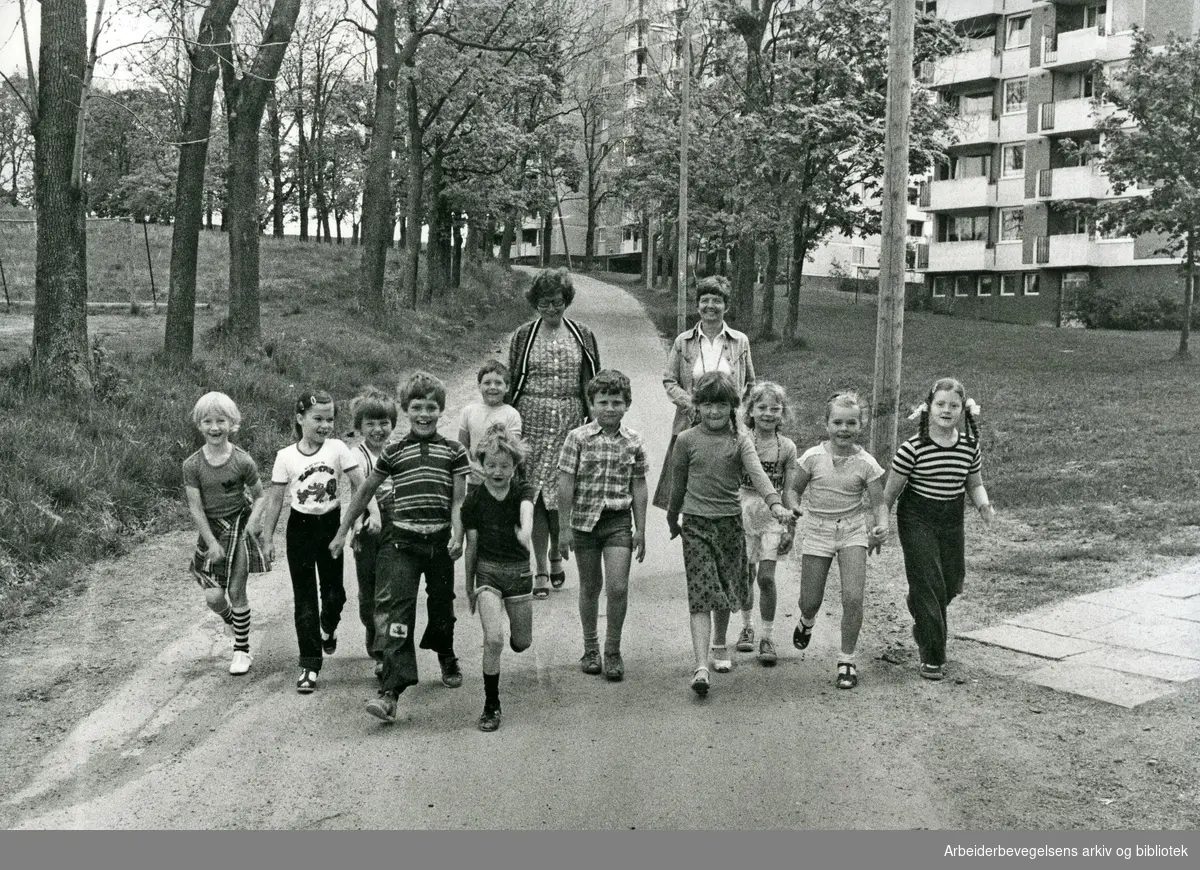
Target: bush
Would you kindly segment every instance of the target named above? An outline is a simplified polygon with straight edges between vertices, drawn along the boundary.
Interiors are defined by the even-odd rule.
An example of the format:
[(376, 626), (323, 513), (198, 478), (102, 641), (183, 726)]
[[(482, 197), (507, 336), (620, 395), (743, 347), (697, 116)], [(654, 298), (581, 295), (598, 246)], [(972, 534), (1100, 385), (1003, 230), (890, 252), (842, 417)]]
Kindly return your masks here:
[[(1088, 328), (1132, 330), (1179, 330), (1182, 325), (1182, 301), (1174, 295), (1165, 293), (1151, 294), (1127, 294), (1106, 287), (1099, 281), (1093, 280), (1087, 288), (1079, 290), (1077, 315)], [(1193, 304), (1191, 327), (1200, 327), (1200, 305)]]

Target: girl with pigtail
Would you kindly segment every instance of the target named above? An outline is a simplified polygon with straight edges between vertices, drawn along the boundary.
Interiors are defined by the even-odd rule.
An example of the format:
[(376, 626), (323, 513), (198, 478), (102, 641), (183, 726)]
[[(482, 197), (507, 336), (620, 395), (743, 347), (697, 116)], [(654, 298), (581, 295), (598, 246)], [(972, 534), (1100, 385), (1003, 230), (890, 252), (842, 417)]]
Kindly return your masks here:
[(946, 658), (948, 603), (962, 591), (965, 569), (963, 510), (967, 493), (984, 523), (989, 525), (995, 513), (981, 478), (981, 458), (977, 420), (980, 409), (959, 381), (946, 377), (935, 382), (924, 401), (909, 419), (919, 418), (919, 433), (898, 446), (884, 492), (888, 509), (898, 501), (897, 524), (909, 590), (906, 603), (914, 619), (913, 635), (921, 654), (920, 677), (931, 680), (942, 680)]

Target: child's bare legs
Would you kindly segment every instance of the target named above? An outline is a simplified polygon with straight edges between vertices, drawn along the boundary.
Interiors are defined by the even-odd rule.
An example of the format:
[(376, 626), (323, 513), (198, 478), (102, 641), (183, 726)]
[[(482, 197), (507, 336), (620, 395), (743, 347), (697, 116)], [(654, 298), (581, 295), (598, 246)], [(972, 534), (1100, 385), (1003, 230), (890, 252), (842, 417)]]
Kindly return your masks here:
[(234, 636), (233, 652), (249, 653), (250, 610), (246, 592), (249, 562), (246, 546), (242, 544), (236, 548), (230, 570), (227, 594), (231, 610), (231, 624)]
[(822, 603), (829, 569), (832, 563), (832, 557), (809, 555), (802, 555), (800, 606), (800, 614), (799, 623), (793, 635), (793, 644), (802, 649), (807, 647), (811, 631)]
[(604, 652), (606, 657), (620, 653), (621, 640), (628, 604), (628, 583), (632, 557), (632, 549), (624, 546), (608, 546), (603, 551), (604, 571), (607, 585), (606, 596), (606, 635)]
[[(538, 575), (548, 575), (554, 570), (561, 570), (561, 563), (559, 555), (559, 534), (557, 516), (552, 517), (545, 505), (543, 498), (539, 497), (535, 504), (532, 537), (534, 548), (535, 570)], [(538, 583), (535, 577), (535, 588), (539, 588)]]
[(853, 662), (857, 643), (863, 620), (863, 603), (866, 574), (867, 552), (865, 547), (851, 546), (839, 550), (838, 557), (842, 597), (841, 649), (841, 661)]
[(762, 622), (764, 638), (771, 639), (771, 626), (775, 617), (777, 605), (777, 589), (775, 579), (777, 562), (769, 560), (764, 560), (758, 563), (756, 574), (757, 585), (760, 593), (759, 602), (760, 617)]
[(599, 651), (598, 630), (598, 620), (599, 598), (603, 584), (603, 570), (602, 551), (595, 549), (580, 549), (575, 551), (577, 569), (580, 577), (579, 605), (579, 613), (585, 653)]
[(528, 598), (519, 601), (505, 600), (504, 605), (508, 615), (510, 632), (510, 648), (517, 653), (525, 651), (532, 645), (533, 635), (532, 627), (533, 623), (533, 616), (532, 601)]
[(695, 668), (702, 668), (707, 669), (708, 665), (709, 642), (711, 637), (713, 612), (706, 611), (704, 612), (690, 614), (690, 627), (693, 646)]
[(726, 641), (731, 612), (727, 610), (717, 610), (712, 612), (713, 629), (712, 634), (712, 656), (715, 670), (722, 673), (727, 672), (732, 668), (732, 662), (728, 656)]
[(504, 605), (499, 594), (488, 587), (481, 587), (476, 602), (483, 634), (483, 647), (482, 670), (485, 677), (499, 674), (501, 657), (504, 643), (503, 623)]

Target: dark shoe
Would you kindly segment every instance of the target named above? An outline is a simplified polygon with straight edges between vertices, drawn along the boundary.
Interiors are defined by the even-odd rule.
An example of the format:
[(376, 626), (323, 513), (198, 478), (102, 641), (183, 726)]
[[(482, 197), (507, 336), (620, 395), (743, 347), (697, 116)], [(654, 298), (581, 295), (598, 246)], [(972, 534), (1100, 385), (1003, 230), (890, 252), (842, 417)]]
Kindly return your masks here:
[(801, 650), (806, 649), (811, 641), (813, 626), (806, 626), (799, 621), (793, 633), (793, 643), (794, 647)]
[(382, 661), (376, 661), (374, 668), (374, 675), (377, 680), (382, 680), (383, 676), (384, 666)]
[(317, 687), (318, 672), (306, 669), (302, 671), (296, 685), (297, 692), (303, 694), (311, 694)]
[(765, 666), (774, 666), (777, 661), (777, 654), (774, 646), (772, 640), (766, 638), (760, 639), (759, 650), (757, 656), (759, 662)]
[(557, 571), (552, 571), (549, 575), (549, 579), (551, 586), (555, 589), (560, 589), (565, 583), (566, 577), (564, 571), (561, 570)]
[(337, 648), (337, 640), (336, 631), (327, 635), (324, 631), (321, 632), (322, 642), (322, 648), (325, 655), (331, 655), (335, 653)]
[(439, 658), (442, 674), (441, 678), (443, 685), (449, 688), (457, 688), (462, 686), (463, 680), (463, 676), (456, 657), (452, 656), (444, 659)]
[(621, 681), (624, 676), (624, 667), (623, 660), (619, 652), (605, 653), (603, 672), (605, 677), (610, 681)]
[(396, 705), (397, 699), (389, 693), (382, 693), (380, 696), (368, 702), (366, 706), (366, 711), (370, 714), (389, 724), (394, 723), (396, 718)]
[(486, 705), (478, 721), (478, 727), (480, 731), (487, 732), (493, 732), (499, 729), (501, 718), (501, 711), (500, 707), (491, 708)]
[(532, 593), (532, 598), (542, 600), (549, 598), (550, 592), (550, 588), (543, 583), (543, 578), (548, 579), (548, 575), (544, 574), (536, 574), (534, 586)]
[(920, 676), (925, 679), (935, 681), (939, 681), (943, 679), (944, 674), (942, 665), (937, 665), (922, 663), (920, 670)]
[(858, 683), (857, 673), (855, 664), (846, 662), (840, 662), (837, 667), (836, 687), (840, 689), (852, 689), (856, 687)]
[(751, 652), (754, 650), (755, 638), (755, 632), (752, 626), (746, 624), (741, 631), (735, 646), (736, 650), (740, 652)]
[(586, 650), (580, 661), (581, 669), (585, 674), (594, 675), (599, 675), (603, 672), (600, 653), (598, 650)]

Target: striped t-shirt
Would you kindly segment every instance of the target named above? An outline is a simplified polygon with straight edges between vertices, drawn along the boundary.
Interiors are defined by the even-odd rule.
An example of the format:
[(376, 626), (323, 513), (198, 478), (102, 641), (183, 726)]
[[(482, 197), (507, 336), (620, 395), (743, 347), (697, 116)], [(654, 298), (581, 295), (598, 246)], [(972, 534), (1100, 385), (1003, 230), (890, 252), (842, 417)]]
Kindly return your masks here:
[(381, 512), (396, 529), (427, 535), (448, 529), (451, 524), (451, 510), (455, 477), (468, 475), (470, 468), (466, 449), (458, 442), (436, 433), (428, 439), (420, 439), (409, 433), (399, 440), (387, 445), (375, 464), (375, 471), (390, 478), (391, 490), (379, 503)]
[(970, 443), (959, 433), (954, 445), (946, 448), (930, 440), (922, 445), (920, 436), (913, 436), (900, 445), (892, 461), (892, 471), (907, 477), (907, 487), (916, 494), (935, 500), (952, 500), (965, 492), (967, 475), (981, 471), (981, 457), (978, 442)]

